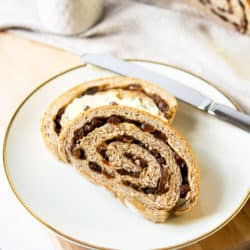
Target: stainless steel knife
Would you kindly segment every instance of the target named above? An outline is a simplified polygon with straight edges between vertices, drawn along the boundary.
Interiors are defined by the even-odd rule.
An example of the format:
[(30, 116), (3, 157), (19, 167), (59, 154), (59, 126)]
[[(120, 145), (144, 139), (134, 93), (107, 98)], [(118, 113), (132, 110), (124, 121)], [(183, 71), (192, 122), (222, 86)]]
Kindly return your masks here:
[(137, 65), (110, 56), (97, 54), (85, 54), (81, 56), (85, 63), (92, 64), (119, 74), (122, 75), (139, 78), (147, 81), (152, 82), (164, 88), (179, 99), (179, 100), (191, 105), (212, 115), (220, 119), (231, 123), (249, 132), (250, 130), (250, 116), (236, 110), (225, 105), (214, 102), (213, 100), (203, 95), (197, 91), (174, 80), (149, 70)]

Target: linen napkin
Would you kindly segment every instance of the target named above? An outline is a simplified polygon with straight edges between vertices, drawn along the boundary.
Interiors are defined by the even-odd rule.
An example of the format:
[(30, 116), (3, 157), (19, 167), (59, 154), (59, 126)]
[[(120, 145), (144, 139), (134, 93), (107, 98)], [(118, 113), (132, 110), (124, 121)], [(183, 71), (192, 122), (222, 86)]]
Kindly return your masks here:
[(31, 39), (43, 42), (59, 48), (63, 48), (77, 54), (86, 53), (104, 53), (126, 58), (135, 58), (155, 60), (180, 66), (206, 78), (235, 100), (250, 115), (250, 36), (243, 35), (217, 24), (203, 16), (195, 9), (183, 0), (149, 0), (139, 1), (109, 0), (105, 1), (104, 15), (98, 23), (87, 31), (77, 36), (66, 37), (47, 34), (41, 25), (36, 10), (35, 2), (30, 0), (19, 1), (14, 0), (0, 2), (0, 30), (21, 26), (34, 31), (13, 29), (13, 32)]

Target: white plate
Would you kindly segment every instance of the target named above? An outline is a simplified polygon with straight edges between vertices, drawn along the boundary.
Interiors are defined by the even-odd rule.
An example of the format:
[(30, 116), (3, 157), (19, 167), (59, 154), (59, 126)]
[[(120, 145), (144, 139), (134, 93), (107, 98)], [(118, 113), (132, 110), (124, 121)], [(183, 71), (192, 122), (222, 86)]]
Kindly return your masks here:
[[(91, 248), (138, 249), (175, 248), (189, 244), (206, 237), (220, 228), (233, 218), (248, 199), (250, 187), (250, 173), (249, 169), (250, 155), (250, 139), (249, 134), (243, 131), (209, 116), (186, 105), (180, 104), (174, 124), (177, 128), (190, 143), (197, 157), (201, 172), (201, 195), (198, 204), (191, 212), (186, 215), (169, 219), (166, 224), (154, 224), (144, 219), (124, 206), (109, 193), (90, 183), (72, 168), (56, 160), (47, 150), (42, 140), (39, 129), (40, 118), (48, 105), (53, 99), (70, 88), (86, 80), (110, 75), (112, 74), (89, 66), (82, 66), (67, 71), (47, 81), (29, 95), (21, 105), (11, 121), (5, 138), (4, 153), (5, 168), (8, 179), (13, 190), (20, 201), (33, 216), (48, 228), (60, 235), (70, 240)], [(232, 102), (204, 80), (174, 67), (143, 61), (138, 63), (180, 81), (197, 89), (217, 101), (233, 107)]]

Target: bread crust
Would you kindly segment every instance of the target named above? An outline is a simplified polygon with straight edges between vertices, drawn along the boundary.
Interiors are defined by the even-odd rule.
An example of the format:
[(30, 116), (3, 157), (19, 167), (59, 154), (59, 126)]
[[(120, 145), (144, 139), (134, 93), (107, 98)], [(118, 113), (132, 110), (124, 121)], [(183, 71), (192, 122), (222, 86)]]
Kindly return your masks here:
[(169, 106), (171, 116), (170, 114), (169, 122), (171, 123), (174, 118), (176, 111), (177, 107), (177, 103), (175, 97), (170, 94), (160, 87), (148, 82), (134, 78), (125, 77), (119, 76), (114, 77), (102, 78), (95, 80), (89, 81), (78, 85), (69, 90), (54, 100), (49, 106), (43, 116), (41, 120), (41, 124), (40, 128), (42, 136), (48, 149), (59, 159), (62, 160), (60, 157), (57, 146), (58, 142), (58, 136), (54, 130), (54, 126), (55, 126), (53, 121), (57, 113), (61, 108), (66, 106), (72, 102), (78, 95), (86, 90), (91, 87), (96, 86), (100, 86), (104, 85), (109, 87), (107, 88), (122, 87), (126, 86), (130, 84), (139, 84), (149, 93), (154, 93), (160, 96), (166, 101)]
[[(178, 200), (175, 201), (175, 206), (170, 209), (153, 209), (143, 205), (136, 199), (130, 199), (129, 202), (141, 212), (145, 218), (155, 222), (165, 222), (169, 214), (173, 214), (178, 215), (183, 214), (191, 210), (191, 209), (197, 202), (200, 191), (200, 179), (199, 168), (197, 162), (189, 144), (185, 141), (181, 135), (164, 120), (145, 111), (129, 107), (108, 105), (97, 108), (88, 110), (80, 115), (64, 127), (59, 137), (59, 142), (58, 146), (61, 157), (65, 161), (69, 161), (84, 175), (94, 183), (100, 185), (100, 181), (94, 178), (85, 170), (84, 165), (81, 161), (73, 159), (70, 155), (69, 146), (70, 148), (72, 136), (77, 128), (81, 127), (85, 121), (89, 121), (93, 118), (107, 115), (108, 114), (125, 116), (129, 114), (135, 118), (140, 119), (150, 124), (167, 135), (169, 145), (173, 148), (176, 153), (185, 160), (188, 170), (188, 179), (191, 191), (188, 193), (183, 204), (177, 205)], [(116, 192), (111, 184), (107, 183), (101, 185), (102, 185), (109, 190), (114, 193), (117, 198), (124, 202), (128, 199), (120, 192)]]

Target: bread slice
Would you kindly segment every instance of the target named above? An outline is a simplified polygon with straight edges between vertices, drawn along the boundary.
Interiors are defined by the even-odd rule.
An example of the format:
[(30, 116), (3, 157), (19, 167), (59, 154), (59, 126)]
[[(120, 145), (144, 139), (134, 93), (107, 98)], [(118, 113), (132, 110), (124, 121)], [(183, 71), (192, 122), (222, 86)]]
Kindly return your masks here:
[(161, 88), (150, 83), (137, 79), (125, 77), (113, 77), (107, 78), (99, 79), (83, 83), (73, 88), (57, 98), (50, 104), (41, 121), (41, 132), (45, 142), (49, 149), (56, 157), (60, 159), (57, 148), (58, 140), (62, 127), (66, 126), (68, 122), (78, 115), (80, 113), (85, 111), (90, 108), (110, 104), (115, 105), (119, 104), (129, 106), (134, 106), (160, 116), (169, 122), (173, 120), (176, 110), (177, 103), (175, 97), (174, 97)]
[(198, 198), (200, 186), (200, 180), (198, 167), (190, 147), (184, 139), (164, 120), (147, 112), (134, 108), (123, 106), (115, 106), (110, 105), (97, 108), (90, 109), (84, 113), (79, 114), (74, 120), (70, 122), (63, 128), (59, 138), (59, 152), (63, 160), (70, 163), (91, 181), (106, 188), (112, 192), (122, 201), (126, 204), (130, 204), (137, 208), (146, 218), (154, 222), (165, 222), (169, 214), (181, 214), (190, 210), (196, 203)]
[(186, 0), (197, 6), (197, 7), (211, 16), (216, 18), (216, 19), (230, 27), (231, 27), (242, 33), (246, 33), (250, 34), (250, 1), (248, 0)]

